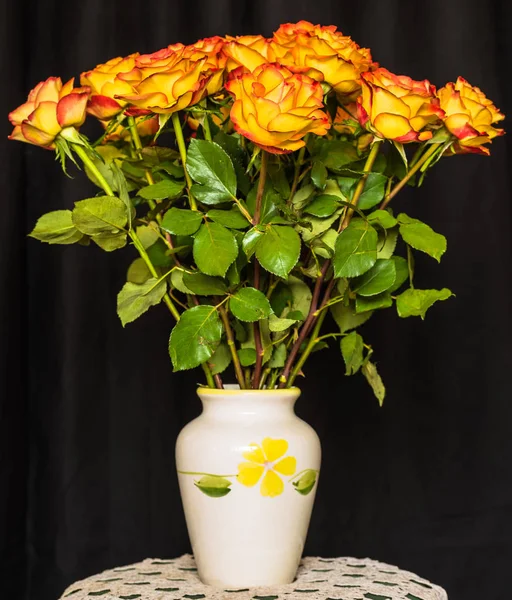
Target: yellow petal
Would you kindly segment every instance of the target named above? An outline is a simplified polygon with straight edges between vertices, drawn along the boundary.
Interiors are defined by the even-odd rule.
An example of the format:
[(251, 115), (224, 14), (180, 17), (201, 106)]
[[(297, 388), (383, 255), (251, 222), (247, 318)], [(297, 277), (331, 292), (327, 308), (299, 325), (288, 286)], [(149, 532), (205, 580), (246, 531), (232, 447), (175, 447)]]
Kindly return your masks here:
[(62, 130), (57, 120), (57, 106), (56, 102), (46, 101), (40, 103), (31, 115), (29, 120), (31, 125), (41, 131), (48, 133), (54, 137)]
[(373, 91), (373, 100), (371, 110), (371, 116), (373, 121), (379, 115), (383, 113), (388, 113), (394, 115), (398, 115), (406, 117), (410, 116), (410, 108), (401, 100), (386, 90), (374, 86)]
[(294, 132), (302, 129), (309, 124), (309, 120), (299, 116), (292, 115), (288, 112), (283, 114), (279, 114), (268, 123), (268, 128), (270, 131), (283, 132)]
[(270, 470), (265, 474), (261, 486), (261, 495), (268, 497), (274, 497), (279, 495), (283, 492), (284, 488), (284, 484), (280, 477)]
[(288, 442), (283, 439), (279, 439), (265, 438), (262, 443), (263, 449), (268, 462), (274, 462), (282, 457), (287, 452), (288, 448)]
[(257, 51), (242, 44), (233, 42), (226, 45), (224, 50), (227, 55), (240, 65), (242, 65), (252, 72), (259, 66), (266, 62), (265, 58)]
[(289, 456), (279, 461), (274, 465), (273, 469), (282, 475), (289, 476), (293, 475), (296, 471), (296, 465), (297, 463), (295, 457)]
[(377, 116), (373, 123), (376, 129), (383, 138), (392, 140), (408, 134), (412, 129), (409, 122), (405, 117), (397, 115), (384, 113)]
[(251, 487), (257, 484), (263, 474), (264, 470), (265, 470), (264, 466), (260, 466), (253, 463), (239, 463), (238, 468), (239, 472), (237, 476), (238, 481), (244, 486)]
[(254, 443), (251, 443), (248, 450), (242, 453), (242, 456), (248, 461), (264, 465), (265, 461), (265, 457), (263, 451), (260, 446)]

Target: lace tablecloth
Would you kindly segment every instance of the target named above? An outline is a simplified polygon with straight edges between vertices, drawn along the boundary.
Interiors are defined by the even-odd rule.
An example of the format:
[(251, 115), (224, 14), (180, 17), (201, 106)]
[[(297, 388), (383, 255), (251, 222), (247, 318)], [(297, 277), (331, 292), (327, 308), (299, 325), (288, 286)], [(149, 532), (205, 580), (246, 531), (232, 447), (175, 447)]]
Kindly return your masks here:
[(74, 600), (91, 600), (97, 597), (106, 600), (290, 600), (299, 598), (303, 600), (447, 600), (447, 594), (443, 589), (412, 573), (369, 559), (308, 557), (303, 559), (295, 581), (290, 584), (268, 588), (225, 590), (209, 587), (200, 582), (192, 555), (185, 555), (173, 560), (147, 559), (139, 563), (110, 570), (75, 583), (66, 590), (61, 598), (70, 598)]

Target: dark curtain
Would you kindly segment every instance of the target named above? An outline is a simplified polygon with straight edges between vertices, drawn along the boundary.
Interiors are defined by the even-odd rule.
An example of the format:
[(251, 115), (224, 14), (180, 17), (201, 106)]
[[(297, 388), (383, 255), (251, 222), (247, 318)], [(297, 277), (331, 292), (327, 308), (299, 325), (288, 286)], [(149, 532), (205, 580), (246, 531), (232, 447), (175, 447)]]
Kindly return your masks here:
[[(190, 551), (173, 464), (174, 443), (179, 429), (200, 411), (194, 388), (201, 371), (172, 375), (166, 348), (171, 323), (165, 309), (155, 309), (123, 330), (115, 313), (116, 294), (123, 284), (130, 252), (103, 253), (96, 247), (48, 247), (26, 237), (38, 216), (88, 196), (93, 191), (83, 175), (72, 168), (73, 180), (63, 177), (52, 153), (4, 140), (10, 129), (5, 117), (37, 82), (52, 74), (68, 78), (116, 55), (152, 51), (176, 41), (188, 43), (215, 34), (271, 33), (282, 22), (304, 19), (335, 25), (372, 50), (375, 59), (394, 72), (429, 79), (438, 86), (461, 75), (480, 87), (506, 112), (512, 113), (511, 49), (512, 4), (508, 1), (432, 0), (428, 3), (402, 0), (283, 0), (141, 1), (123, 0), (2, 0), (2, 112), (0, 252), (0, 599), (54, 600), (69, 583), (98, 571), (150, 557), (171, 557)], [(385, 406), (380, 410), (362, 378), (344, 378), (338, 349), (315, 354), (307, 368), (297, 412), (317, 429), (324, 446), (323, 471), (306, 554), (368, 556), (402, 566), (445, 586), (452, 600), (511, 600), (512, 523), (511, 280), (511, 135), (494, 143), (491, 158), (473, 156), (444, 159), (418, 192), (404, 193), (396, 205), (425, 220), (449, 238), (449, 251), (440, 265), (427, 257), (417, 257), (417, 282), (422, 287), (452, 287), (456, 297), (431, 309), (426, 320), (399, 320), (392, 310), (384, 311), (364, 327), (389, 390)]]

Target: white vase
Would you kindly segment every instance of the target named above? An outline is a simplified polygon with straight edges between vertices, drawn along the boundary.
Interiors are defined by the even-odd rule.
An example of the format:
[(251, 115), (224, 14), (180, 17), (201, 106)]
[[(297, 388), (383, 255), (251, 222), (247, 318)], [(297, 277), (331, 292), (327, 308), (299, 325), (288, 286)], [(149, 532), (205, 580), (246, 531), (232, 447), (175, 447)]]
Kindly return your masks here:
[(321, 460), (321, 450), (318, 436), (310, 426), (295, 415), (294, 405), (301, 392), (297, 389), (275, 390), (201, 389), (197, 392), (203, 404), (203, 413), (183, 429), (177, 439), (176, 456), (179, 483), (188, 530), (200, 578), (206, 584), (226, 588), (241, 588), (284, 584), (293, 581), (302, 554), (315, 496)]

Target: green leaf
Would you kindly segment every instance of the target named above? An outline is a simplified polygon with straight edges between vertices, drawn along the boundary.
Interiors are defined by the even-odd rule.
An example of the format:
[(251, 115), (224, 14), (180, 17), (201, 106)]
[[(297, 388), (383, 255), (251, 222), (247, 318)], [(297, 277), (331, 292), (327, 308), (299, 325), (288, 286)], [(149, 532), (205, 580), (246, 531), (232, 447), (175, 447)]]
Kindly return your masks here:
[(398, 215), (398, 221), (400, 225), (400, 233), (405, 242), (415, 249), (423, 252), (431, 256), (439, 262), (442, 256), (445, 252), (447, 248), (447, 242), (444, 236), (435, 232), (426, 224), (416, 219), (410, 218), (406, 214), (402, 213)]
[(352, 198), (353, 192), (359, 180), (359, 178), (344, 176), (337, 178), (337, 182), (340, 190), (346, 199)]
[(225, 210), (213, 209), (208, 212), (206, 216), (214, 221), (229, 228), (238, 229), (244, 229), (250, 225), (248, 221), (236, 206), (232, 206), (231, 210)]
[(187, 170), (191, 177), (198, 185), (193, 185), (191, 191), (198, 200), (206, 204), (215, 204), (231, 200), (236, 197), (237, 185), (236, 173), (229, 155), (216, 143), (203, 140), (192, 139), (188, 149), (186, 165)]
[(241, 277), (242, 271), (247, 264), (247, 259), (244, 252), (239, 252), (239, 253), (236, 259), (231, 265), (228, 270), (226, 276), (228, 280), (230, 287), (235, 287), (239, 285), (241, 281)]
[(147, 249), (147, 253), (149, 258), (151, 262), (154, 266), (163, 268), (167, 268), (174, 264), (174, 261), (172, 257), (169, 252), (169, 248), (165, 242), (161, 239), (159, 239)]
[(284, 331), (297, 323), (298, 319), (284, 318), (280, 318), (273, 314), (269, 315), (269, 327), (270, 331), (275, 332), (280, 332)]
[(205, 222), (200, 228), (194, 239), (193, 248), (193, 253), (194, 259), (199, 269), (204, 273), (208, 275), (219, 276), (224, 276), (228, 268), (236, 258), (238, 254), (238, 245), (235, 238), (231, 232), (222, 225), (214, 222)]
[(296, 491), (302, 495), (307, 495), (311, 492), (315, 485), (317, 478), (317, 471), (312, 469), (308, 469), (302, 474), (300, 478), (293, 482), (293, 485)]
[(339, 234), (336, 241), (334, 259), (333, 264), (335, 277), (355, 277), (364, 273), (370, 269), (375, 263), (377, 259), (377, 242), (378, 238), (376, 230), (366, 221), (360, 218), (353, 218), (347, 228)]
[(241, 366), (246, 367), (253, 365), (256, 361), (257, 356), (255, 348), (243, 348), (237, 351), (241, 365)]
[(363, 338), (355, 331), (342, 338), (340, 343), (342, 355), (345, 362), (346, 368), (345, 376), (354, 375), (360, 368), (363, 362), (363, 353), (364, 347)]
[(306, 205), (312, 196), (316, 191), (314, 186), (310, 184), (304, 186), (297, 190), (292, 199), (292, 203), (296, 210), (302, 210)]
[(185, 294), (194, 294), (189, 288), (187, 288), (183, 282), (183, 277), (185, 272), (181, 270), (176, 269), (171, 272), (171, 287)]
[(198, 230), (203, 220), (203, 216), (200, 212), (173, 207), (165, 213), (160, 226), (169, 233), (177, 235), (192, 235)]
[(254, 322), (268, 317), (272, 311), (271, 305), (265, 295), (260, 291), (251, 287), (247, 287), (241, 289), (232, 296), (229, 301), (230, 310), (237, 319), (246, 322)]
[(142, 284), (152, 277), (152, 276), (146, 264), (142, 258), (136, 258), (131, 264), (127, 272), (127, 281), (136, 284)]
[(163, 180), (159, 182), (145, 187), (138, 191), (137, 195), (147, 200), (154, 200), (173, 199), (180, 196), (184, 188), (184, 183), (171, 180)]
[(366, 180), (363, 192), (359, 198), (358, 204), (358, 208), (362, 210), (366, 210), (371, 208), (382, 201), (384, 197), (387, 180), (387, 177), (379, 173), (369, 173)]
[(282, 198), (287, 200), (289, 198), (291, 190), (285, 167), (285, 162), (278, 159), (276, 163), (270, 162), (268, 166), (268, 175), (269, 175), (274, 188)]
[(341, 208), (329, 217), (325, 218), (320, 218), (311, 216), (307, 219), (308, 227), (299, 225), (295, 228), (300, 234), (304, 242), (308, 243), (326, 233), (338, 219), (341, 212)]
[(282, 278), (286, 278), (297, 262), (300, 256), (301, 242), (298, 233), (291, 226), (278, 226), (272, 225), (266, 229), (264, 234), (257, 243), (256, 248), (256, 257), (264, 269)]
[(230, 487), (233, 483), (224, 477), (213, 475), (202, 476), (198, 481), (194, 482), (195, 486), (205, 494), (211, 497), (217, 498), (225, 496), (231, 491)]
[(246, 153), (242, 147), (241, 147), (239, 138), (237, 134), (233, 135), (229, 135), (220, 129), (213, 139), (224, 149), (231, 159), (236, 173), (238, 188), (245, 197), (250, 190), (251, 184), (250, 179), (246, 172)]
[(413, 316), (420, 316), (423, 320), (427, 311), (435, 302), (447, 300), (454, 294), (449, 289), (445, 288), (441, 290), (422, 290), (409, 288), (397, 297), (396, 302), (398, 315), (403, 318)]
[(338, 197), (331, 195), (324, 195), (326, 194), (315, 197), (304, 209), (304, 213), (310, 214), (317, 217), (327, 217), (331, 215), (339, 209)]
[(367, 215), (368, 220), (372, 225), (375, 224), (381, 225), (380, 226), (385, 229), (389, 229), (396, 226), (398, 222), (396, 218), (386, 210), (382, 210), (378, 209)]
[(398, 236), (398, 227), (384, 231), (380, 231), (378, 235), (378, 243), (377, 258), (381, 258), (385, 259), (387, 258), (391, 258), (395, 250), (397, 244)]
[(223, 342), (221, 342), (208, 362), (212, 373), (214, 375), (222, 373), (229, 365), (232, 359), (231, 353), (227, 344)]
[[(281, 198), (276, 190), (272, 187), (271, 182), (267, 179), (261, 201), (260, 214), (260, 223), (263, 224), (267, 223), (277, 216), (278, 214), (277, 204), (281, 203)], [(248, 211), (251, 215), (255, 214), (257, 191), (258, 185), (254, 185), (247, 196), (246, 201)]]
[(367, 297), (361, 296), (357, 296), (356, 301), (356, 313), (361, 313), (366, 314), (370, 311), (376, 310), (377, 309), (388, 308), (392, 306), (393, 302), (391, 295), (389, 291), (386, 291), (382, 293), (377, 295)]
[(153, 245), (159, 238), (158, 228), (155, 223), (155, 226), (147, 225), (140, 225), (136, 227), (136, 232), (137, 236), (142, 244), (142, 246), (146, 249)]
[(148, 310), (150, 307), (160, 303), (166, 292), (167, 285), (164, 279), (151, 278), (141, 284), (137, 284), (130, 282), (125, 283), (117, 297), (117, 313), (121, 321), (123, 326), (135, 320)]
[(364, 274), (353, 281), (353, 289), (359, 296), (373, 296), (381, 293), (389, 289), (394, 283), (396, 279), (396, 270), (394, 261), (391, 259), (377, 259), (372, 268)]
[(126, 246), (127, 240), (127, 236), (125, 232), (115, 233), (105, 232), (94, 235), (90, 238), (101, 248), (105, 251), (110, 252), (122, 248)]
[(126, 207), (123, 201), (116, 197), (104, 196), (100, 196), (75, 202), (75, 207), (72, 213), (72, 218), (74, 226), (83, 233), (89, 235), (118, 233), (126, 226), (128, 219)]
[(270, 298), (270, 302), (274, 313), (278, 316), (281, 316), (286, 307), (290, 306), (292, 299), (292, 294), (290, 289), (287, 285), (280, 281), (275, 288)]
[(198, 272), (190, 273), (184, 272), (182, 280), (184, 286), (194, 294), (205, 296), (214, 295), (223, 295), (228, 291), (222, 278), (209, 276)]
[(339, 328), (341, 333), (344, 333), (360, 326), (366, 322), (370, 318), (373, 313), (369, 312), (357, 314), (352, 305), (346, 306), (342, 302), (333, 305), (330, 309), (333, 316)]
[(322, 190), (325, 188), (328, 175), (327, 169), (323, 163), (319, 161), (314, 161), (313, 164), (310, 176), (313, 183), (316, 187)]
[(246, 232), (242, 241), (242, 247), (245, 254), (247, 258), (251, 258), (254, 253), (256, 249), (257, 244), (265, 232), (255, 227)]
[(396, 278), (394, 283), (392, 287), (388, 291), (392, 293), (399, 289), (405, 282), (409, 277), (409, 269), (407, 261), (405, 258), (398, 256), (393, 256), (392, 259), (395, 264)]
[(362, 372), (365, 377), (373, 390), (374, 394), (378, 401), (380, 406), (382, 406), (385, 398), (386, 392), (384, 385), (380, 376), (374, 363), (367, 361), (362, 367)]
[(292, 297), (290, 308), (290, 312), (282, 316), (289, 318), (293, 318), (291, 313), (301, 313), (303, 320), (309, 312), (312, 299), (312, 290), (304, 281), (299, 278), (294, 276), (290, 276), (287, 281)]
[(277, 345), (274, 349), (271, 357), (268, 363), (268, 368), (280, 368), (284, 367), (287, 355), (286, 344), (282, 343)]
[(215, 306), (205, 305), (199, 305), (185, 311), (182, 315), (180, 320), (174, 327), (170, 335), (169, 348), (170, 355), (175, 371), (178, 371), (195, 368), (212, 357), (221, 339), (223, 328)]
[(352, 143), (339, 140), (330, 140), (319, 138), (315, 142), (313, 153), (314, 157), (325, 165), (328, 169), (335, 170), (339, 170), (344, 166), (359, 159), (357, 152)]
[(72, 212), (69, 210), (57, 210), (43, 215), (39, 218), (33, 230), (29, 235), (37, 240), (51, 244), (72, 244), (79, 241), (83, 236), (82, 232), (75, 227), (72, 220)]

